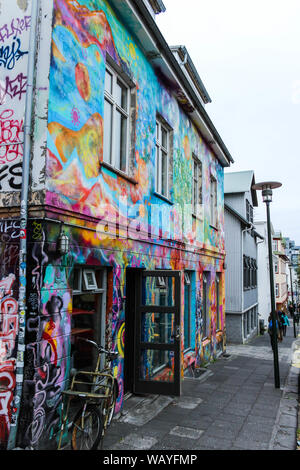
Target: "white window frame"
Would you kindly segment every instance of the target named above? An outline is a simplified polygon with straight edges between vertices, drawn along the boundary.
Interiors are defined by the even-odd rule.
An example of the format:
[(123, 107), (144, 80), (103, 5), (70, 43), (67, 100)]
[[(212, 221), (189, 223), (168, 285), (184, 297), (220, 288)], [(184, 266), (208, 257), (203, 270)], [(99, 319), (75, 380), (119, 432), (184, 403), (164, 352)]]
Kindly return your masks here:
[(190, 285), (191, 281), (190, 279), (190, 275), (189, 273), (185, 271), (184, 273), (184, 277), (185, 283), (186, 285)]
[(217, 182), (216, 178), (212, 175), (210, 177), (210, 224), (211, 226), (216, 228), (217, 226)]
[[(192, 214), (197, 217), (202, 217), (202, 163), (199, 159), (194, 153), (192, 163), (193, 166), (192, 171), (193, 175), (192, 182), (193, 182), (192, 187)], [(197, 175), (195, 175), (195, 165), (197, 170)], [(195, 198), (195, 193), (196, 195), (196, 201)]]
[[(112, 91), (110, 92), (104, 88), (104, 105), (106, 100), (112, 107), (110, 146), (110, 155), (105, 155), (105, 135), (104, 135), (103, 148), (103, 162), (124, 173), (128, 173), (129, 161), (130, 129), (130, 87), (112, 67), (106, 64), (105, 76), (107, 71), (112, 76)], [(124, 159), (125, 157), (125, 169), (119, 168), (116, 164), (115, 138), (117, 131), (117, 121), (116, 116), (119, 112), (126, 120), (126, 128), (125, 139), (126, 149)], [(126, 110), (119, 105), (116, 100), (116, 86), (118, 82), (126, 89), (126, 98), (127, 108)], [(104, 112), (104, 121), (107, 119)], [(105, 134), (105, 121), (104, 123), (104, 134)], [(121, 154), (120, 156), (120, 168), (121, 166)]]
[(275, 294), (277, 298), (281, 295), (278, 294), (280, 294), (279, 289), (279, 285), (280, 284), (276, 283), (275, 288)]
[[(156, 145), (155, 152), (155, 192), (160, 195), (166, 198), (169, 198), (169, 172), (170, 150), (170, 130), (164, 123), (161, 118), (157, 117), (156, 122), (156, 130), (155, 141)], [(165, 177), (166, 181), (165, 194), (163, 194), (162, 181), (162, 166), (163, 154), (166, 159), (166, 173)], [(166, 146), (163, 145), (162, 140), (162, 130), (166, 131), (166, 137), (167, 139)]]
[(158, 287), (160, 289), (165, 289), (166, 287), (166, 279), (164, 277), (160, 276), (156, 277), (156, 287)]
[[(104, 277), (102, 282), (106, 283), (106, 273), (105, 269), (99, 268), (89, 268), (78, 265), (73, 268), (78, 272), (78, 285), (73, 287), (73, 294), (79, 294), (85, 291), (89, 291), (100, 292), (104, 291), (103, 287), (99, 286), (97, 279), (96, 272), (102, 271)], [(87, 277), (88, 274), (91, 274), (93, 279), (93, 283), (89, 285)]]
[[(97, 290), (97, 288), (98, 288), (95, 274), (95, 270), (89, 269), (84, 269), (82, 275), (83, 273), (83, 277), (85, 289), (86, 290), (90, 291), (91, 290)], [(89, 283), (88, 280), (88, 276), (91, 275), (93, 280), (92, 283)]]

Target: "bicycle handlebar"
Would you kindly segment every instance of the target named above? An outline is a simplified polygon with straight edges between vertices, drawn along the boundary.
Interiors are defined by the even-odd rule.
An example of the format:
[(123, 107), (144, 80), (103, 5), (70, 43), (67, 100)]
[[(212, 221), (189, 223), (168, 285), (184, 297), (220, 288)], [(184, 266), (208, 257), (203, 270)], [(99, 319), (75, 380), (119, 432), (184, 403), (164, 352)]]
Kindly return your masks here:
[(78, 337), (78, 339), (89, 343), (96, 347), (97, 348), (99, 353), (103, 353), (111, 356), (114, 358), (116, 358), (118, 356), (118, 352), (117, 351), (107, 350), (101, 346), (100, 346), (94, 341), (90, 340), (86, 338)]

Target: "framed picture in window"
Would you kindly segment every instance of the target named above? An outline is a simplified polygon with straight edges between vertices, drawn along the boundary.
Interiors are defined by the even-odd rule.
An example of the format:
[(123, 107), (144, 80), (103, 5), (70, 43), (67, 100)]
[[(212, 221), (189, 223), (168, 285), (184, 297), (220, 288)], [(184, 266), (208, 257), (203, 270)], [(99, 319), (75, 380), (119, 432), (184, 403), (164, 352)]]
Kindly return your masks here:
[(94, 270), (84, 269), (83, 272), (83, 277), (86, 291), (87, 290), (93, 290), (97, 289), (97, 283), (96, 279), (95, 272)]

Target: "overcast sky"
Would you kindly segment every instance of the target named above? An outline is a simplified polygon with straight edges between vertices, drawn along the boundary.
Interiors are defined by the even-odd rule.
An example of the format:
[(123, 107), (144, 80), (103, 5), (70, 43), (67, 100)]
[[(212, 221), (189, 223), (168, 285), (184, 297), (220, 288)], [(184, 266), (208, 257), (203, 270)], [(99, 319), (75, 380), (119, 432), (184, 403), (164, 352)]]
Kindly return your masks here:
[[(269, 180), (282, 182), (282, 187), (274, 190), (271, 208), (271, 217), (274, 228), (300, 245), (300, 65), (300, 0), (192, 0), (162, 0), (167, 10), (156, 17), (157, 24), (169, 45), (185, 45), (213, 102), (206, 105), (206, 109), (235, 162), (227, 171), (254, 170), (256, 182)], [(258, 196), (259, 206), (255, 213), (258, 220), (266, 219), (266, 209), (259, 191)]]

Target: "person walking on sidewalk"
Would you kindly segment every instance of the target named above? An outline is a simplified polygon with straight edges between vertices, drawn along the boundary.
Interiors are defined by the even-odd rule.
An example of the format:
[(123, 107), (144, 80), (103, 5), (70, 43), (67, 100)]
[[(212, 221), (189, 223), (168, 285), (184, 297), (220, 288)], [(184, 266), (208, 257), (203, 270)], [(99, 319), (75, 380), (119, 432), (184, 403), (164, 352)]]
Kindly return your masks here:
[[(268, 318), (268, 332), (270, 336), (270, 338), (272, 350), (274, 350), (274, 342), (273, 327), (272, 318), (272, 314), (271, 312)], [(276, 314), (276, 329), (277, 339), (279, 339), (279, 332), (277, 316), (277, 311)]]
[(288, 307), (289, 313), (292, 319), (293, 319), (294, 311), (294, 307), (292, 303), (290, 302), (289, 306)]
[(284, 327), (283, 312), (280, 310), (279, 309), (276, 313), (278, 322), (278, 330), (279, 334), (278, 337), (279, 341), (282, 341), (283, 339), (283, 331)]
[(283, 311), (282, 313), (283, 325), (283, 336), (286, 336), (286, 332), (287, 326), (291, 325), (290, 324), (287, 314)]

